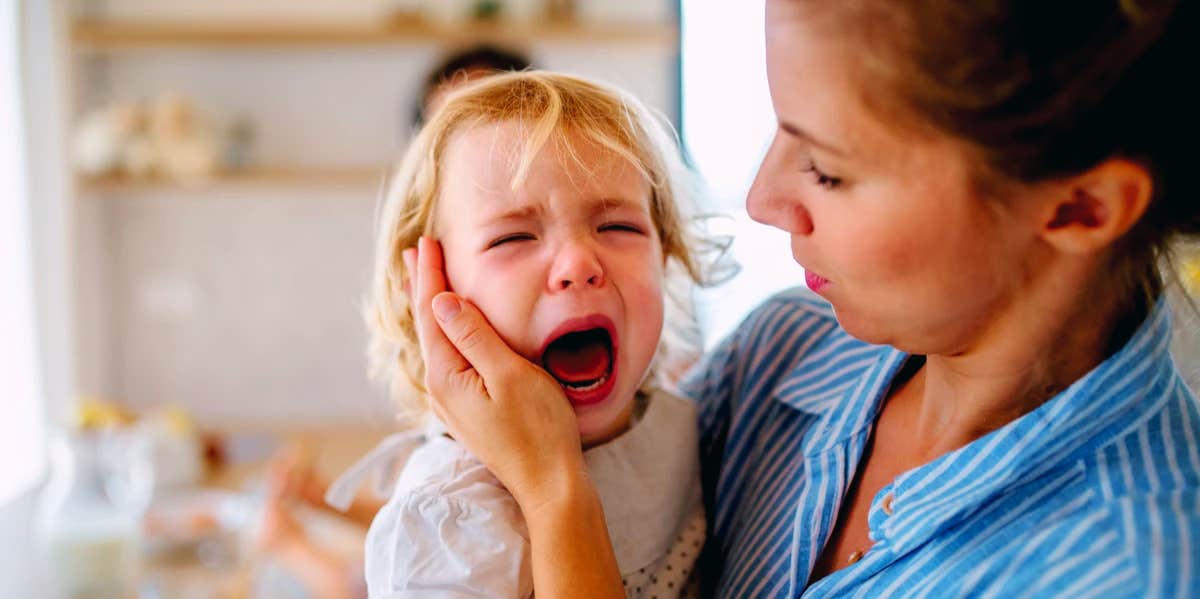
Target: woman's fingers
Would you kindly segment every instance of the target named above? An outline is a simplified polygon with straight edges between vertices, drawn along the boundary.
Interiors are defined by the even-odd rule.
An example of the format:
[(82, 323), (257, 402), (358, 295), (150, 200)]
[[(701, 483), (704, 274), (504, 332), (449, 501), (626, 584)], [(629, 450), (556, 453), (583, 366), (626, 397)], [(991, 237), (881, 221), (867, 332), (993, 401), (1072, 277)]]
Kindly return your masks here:
[(411, 276), (414, 298), (414, 317), (426, 370), (426, 384), (432, 392), (439, 382), (448, 380), (470, 370), (471, 366), (455, 348), (439, 327), (432, 311), (432, 299), (447, 289), (441, 250), (436, 241), (423, 237), (419, 241), (415, 260), (416, 264), (415, 277)]
[(495, 387), (507, 385), (509, 374), (517, 371), (527, 362), (524, 358), (512, 350), (499, 336), (481, 312), (470, 302), (450, 292), (439, 294), (433, 298), (432, 309), (443, 332), (461, 356), (465, 358), (482, 378), (491, 398), (498, 398)]
[[(417, 272), (415, 292), (418, 309), (416, 314), (417, 326), (425, 359), (428, 387), (436, 388), (440, 385), (451, 384), (458, 389), (473, 391), (503, 386), (508, 379), (507, 374), (518, 370), (528, 363), (502, 340), (481, 312), (468, 301), (447, 291), (441, 247), (432, 239), (420, 238), (415, 258), (404, 257), (408, 262), (415, 259)], [(496, 394), (488, 393), (494, 399)]]

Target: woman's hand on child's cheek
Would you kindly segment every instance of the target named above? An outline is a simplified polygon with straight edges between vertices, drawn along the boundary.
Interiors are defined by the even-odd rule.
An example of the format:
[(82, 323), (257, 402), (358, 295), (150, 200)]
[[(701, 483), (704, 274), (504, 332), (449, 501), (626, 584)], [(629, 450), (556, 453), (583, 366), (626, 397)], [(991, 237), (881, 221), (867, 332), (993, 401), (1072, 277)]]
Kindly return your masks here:
[(440, 248), (434, 241), (422, 238), (419, 245), (415, 283), (418, 331), (426, 367), (425, 383), (434, 409), (456, 440), (468, 447), (511, 492), (527, 515), (545, 503), (561, 497), (563, 489), (579, 484), (581, 477), (586, 477), (575, 415), (556, 380), (509, 348), (473, 304), (445, 290), (445, 276)]

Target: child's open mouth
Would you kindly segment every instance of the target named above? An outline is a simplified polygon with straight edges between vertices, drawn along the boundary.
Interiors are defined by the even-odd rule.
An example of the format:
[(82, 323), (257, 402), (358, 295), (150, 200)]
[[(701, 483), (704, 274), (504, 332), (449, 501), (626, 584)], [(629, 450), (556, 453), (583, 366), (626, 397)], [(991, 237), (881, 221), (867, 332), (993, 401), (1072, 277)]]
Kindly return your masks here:
[(600, 402), (608, 396), (615, 380), (615, 349), (611, 333), (605, 326), (569, 331), (553, 339), (546, 347), (542, 355), (542, 365), (562, 386), (567, 397), (575, 405), (586, 405)]

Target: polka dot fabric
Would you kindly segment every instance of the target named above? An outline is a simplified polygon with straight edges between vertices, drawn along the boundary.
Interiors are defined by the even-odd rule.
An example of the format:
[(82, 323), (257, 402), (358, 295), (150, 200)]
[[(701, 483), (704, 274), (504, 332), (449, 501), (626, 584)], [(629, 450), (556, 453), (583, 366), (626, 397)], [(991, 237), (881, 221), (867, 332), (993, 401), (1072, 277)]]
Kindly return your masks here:
[(699, 596), (698, 580), (694, 568), (705, 539), (706, 531), (705, 513), (702, 507), (698, 507), (687, 519), (679, 535), (666, 554), (646, 567), (624, 575), (623, 580), (626, 596), (633, 599), (695, 598)]

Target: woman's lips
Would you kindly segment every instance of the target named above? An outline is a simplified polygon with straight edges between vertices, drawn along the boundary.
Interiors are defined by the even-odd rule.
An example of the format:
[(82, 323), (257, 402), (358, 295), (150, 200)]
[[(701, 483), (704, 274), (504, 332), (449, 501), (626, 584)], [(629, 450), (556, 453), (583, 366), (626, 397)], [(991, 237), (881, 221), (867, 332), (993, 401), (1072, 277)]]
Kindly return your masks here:
[(819, 293), (830, 284), (829, 280), (821, 276), (810, 270), (805, 269), (805, 281), (808, 287), (815, 293)]

